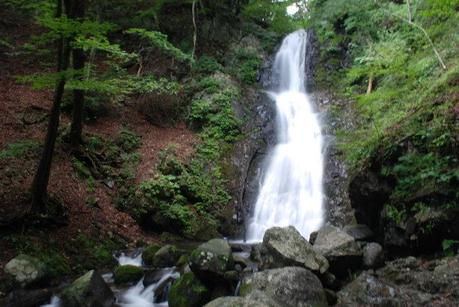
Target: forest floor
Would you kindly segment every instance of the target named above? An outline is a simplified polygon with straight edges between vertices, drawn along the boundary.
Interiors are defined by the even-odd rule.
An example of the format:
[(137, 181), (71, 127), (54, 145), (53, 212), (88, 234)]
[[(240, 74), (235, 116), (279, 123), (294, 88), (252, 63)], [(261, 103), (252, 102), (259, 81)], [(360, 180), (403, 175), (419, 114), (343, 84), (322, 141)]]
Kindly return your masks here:
[[(97, 207), (90, 207), (85, 203), (89, 194), (86, 182), (78, 177), (71, 163), (71, 154), (58, 144), (56, 148), (48, 190), (50, 195), (64, 204), (69, 212), (69, 220), (67, 225), (48, 231), (32, 233), (25, 229), (24, 225), (18, 225), (12, 232), (10, 227), (1, 235), (6, 240), (0, 240), (0, 268), (18, 252), (6, 237), (12, 233), (26, 234), (30, 240), (47, 240), (61, 247), (70, 240), (82, 234), (97, 240), (115, 236), (124, 238), (126, 242), (145, 242), (158, 241), (157, 237), (143, 231), (128, 214), (118, 211), (113, 203), (113, 196), (116, 192), (116, 187), (111, 189), (101, 182), (96, 182), (93, 193), (97, 200)], [(25, 141), (33, 141), (43, 143), (47, 125), (47, 115), (52, 103), (52, 90), (34, 90), (29, 85), (17, 83), (16, 76), (32, 74), (40, 71), (33, 59), (25, 60), (12, 54), (5, 54), (0, 56), (0, 151), (5, 150), (9, 144)], [(123, 127), (127, 127), (141, 137), (141, 146), (138, 150), (142, 159), (137, 167), (136, 180), (140, 181), (152, 176), (159, 151), (174, 143), (179, 157), (186, 158), (193, 152), (194, 145), (199, 138), (182, 123), (172, 127), (157, 127), (150, 124), (138, 110), (134, 102), (121, 105), (110, 105), (108, 114), (84, 126), (85, 132), (101, 136), (103, 138), (114, 138)], [(12, 210), (29, 210), (30, 205), (23, 196), (28, 192), (37, 166), (40, 150), (38, 149), (33, 155), (27, 154), (0, 160), (0, 214), (7, 214)], [(11, 32), (10, 39), (19, 45), (23, 41), (24, 33)], [(61, 117), (61, 128), (69, 125), (69, 118), (64, 113)], [(0, 280), (4, 272), (0, 269)]]

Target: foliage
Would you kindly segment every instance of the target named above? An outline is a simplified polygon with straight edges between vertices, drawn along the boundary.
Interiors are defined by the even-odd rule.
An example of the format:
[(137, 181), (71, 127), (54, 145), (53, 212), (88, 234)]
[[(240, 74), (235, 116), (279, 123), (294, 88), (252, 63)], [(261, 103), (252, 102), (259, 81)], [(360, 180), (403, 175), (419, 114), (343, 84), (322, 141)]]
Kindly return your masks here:
[(186, 54), (179, 49), (173, 46), (167, 39), (167, 35), (160, 32), (154, 31), (149, 31), (145, 29), (135, 28), (126, 31), (127, 34), (134, 34), (146, 39), (152, 44), (167, 54), (185, 62), (193, 62), (191, 55)]
[(27, 153), (39, 151), (38, 150), (40, 147), (40, 143), (35, 140), (22, 140), (15, 143), (13, 143), (7, 144), (6, 148), (0, 151), (0, 160), (4, 160), (10, 158), (17, 158), (27, 154)]
[(209, 56), (205, 55), (202, 55), (196, 62), (193, 66), (193, 71), (202, 74), (210, 74), (214, 73), (218, 71), (222, 71), (223, 69), (222, 65), (218, 63), (215, 59)]
[[(355, 127), (350, 131), (341, 131), (338, 140), (352, 172), (370, 168), (379, 173), (391, 187), (384, 209), (386, 216), (400, 226), (409, 218), (415, 218), (422, 234), (434, 233), (438, 223), (447, 222), (448, 214), (456, 212), (459, 195), (456, 188), (459, 181), (458, 140), (457, 109), (459, 84), (459, 65), (457, 61), (459, 36), (455, 34), (459, 28), (458, 1), (411, 0), (409, 15), (406, 1), (322, 0), (310, 0), (308, 4), (310, 15), (310, 23), (315, 29), (321, 48), (317, 76), (318, 86), (327, 87), (354, 102), (352, 110), (355, 116)], [(439, 64), (438, 56), (446, 62), (446, 70)], [(341, 116), (339, 108), (335, 115)]]
[(303, 26), (304, 26), (304, 16), (299, 15), (297, 16), (291, 16), (287, 14), (287, 7), (301, 1), (288, 0), (284, 1), (262, 0), (252, 0), (244, 8), (243, 13), (245, 17), (250, 19), (259, 24), (281, 34), (285, 34), (293, 31)]
[(452, 256), (458, 253), (459, 251), (459, 241), (455, 240), (443, 240), (442, 244), (443, 252), (450, 256)]

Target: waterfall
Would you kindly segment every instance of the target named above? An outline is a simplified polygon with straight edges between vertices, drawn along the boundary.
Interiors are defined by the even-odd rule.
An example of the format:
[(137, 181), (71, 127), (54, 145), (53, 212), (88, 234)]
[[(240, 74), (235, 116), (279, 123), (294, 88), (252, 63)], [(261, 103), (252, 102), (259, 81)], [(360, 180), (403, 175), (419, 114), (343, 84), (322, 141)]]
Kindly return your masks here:
[(276, 108), (277, 144), (269, 155), (256, 202), (255, 202), (253, 215), (248, 222), (246, 239), (250, 242), (257, 242), (262, 240), (265, 231), (274, 226), (294, 226), (307, 239), (310, 233), (318, 229), (323, 222), (322, 193), (323, 159), (322, 151), (323, 143), (318, 117), (313, 108), (305, 88), (306, 79), (305, 68), (306, 63), (307, 35), (306, 31), (300, 29), (286, 37), (276, 55), (272, 72), (279, 80), (279, 84), (269, 94), (275, 102)]

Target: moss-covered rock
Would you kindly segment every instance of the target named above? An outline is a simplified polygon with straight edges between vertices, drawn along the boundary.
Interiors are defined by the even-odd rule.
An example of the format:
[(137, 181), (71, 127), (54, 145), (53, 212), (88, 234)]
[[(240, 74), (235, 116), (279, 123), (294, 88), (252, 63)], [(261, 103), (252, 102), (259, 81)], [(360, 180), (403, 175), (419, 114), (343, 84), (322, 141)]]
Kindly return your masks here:
[(144, 263), (148, 265), (152, 265), (153, 264), (153, 260), (156, 253), (158, 251), (161, 249), (161, 246), (157, 244), (151, 244), (147, 247), (146, 247), (142, 254), (142, 259)]
[(115, 283), (119, 284), (128, 283), (132, 283), (137, 281), (141, 279), (144, 273), (143, 272), (142, 268), (132, 265), (123, 265), (116, 268), (116, 269), (114, 273)]
[(210, 291), (192, 272), (188, 272), (181, 276), (172, 286), (169, 295), (169, 307), (198, 307), (202, 306), (207, 303), (210, 297)]
[(181, 254), (181, 252), (173, 245), (165, 245), (156, 252), (153, 258), (152, 266), (157, 267), (167, 267), (174, 266), (179, 259)]
[(230, 246), (224, 239), (213, 239), (203, 244), (202, 244), (191, 253), (190, 258), (190, 266), (192, 271), (203, 281), (214, 284), (216, 282), (224, 280), (224, 275), (226, 271), (230, 270), (233, 264), (233, 260)]
[(100, 275), (92, 269), (84, 275), (77, 279), (61, 293), (62, 306), (67, 307), (82, 307), (105, 306), (111, 306), (115, 303), (115, 298), (111, 290)]

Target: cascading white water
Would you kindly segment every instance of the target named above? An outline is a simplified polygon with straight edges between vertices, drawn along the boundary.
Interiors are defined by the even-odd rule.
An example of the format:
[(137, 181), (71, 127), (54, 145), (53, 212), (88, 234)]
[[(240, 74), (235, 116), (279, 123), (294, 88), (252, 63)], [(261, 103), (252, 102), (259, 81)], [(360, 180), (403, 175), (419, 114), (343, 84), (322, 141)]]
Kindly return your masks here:
[(300, 30), (286, 36), (275, 58), (273, 72), (279, 79), (279, 87), (269, 94), (275, 100), (277, 112), (277, 124), (278, 142), (271, 153), (254, 208), (254, 213), (249, 221), (246, 240), (250, 242), (256, 242), (261, 241), (266, 230), (274, 226), (294, 226), (307, 239), (310, 233), (318, 229), (323, 221), (322, 192), (323, 159), (322, 152), (323, 142), (318, 117), (313, 108), (305, 89), (305, 70), (307, 35), (306, 31)]

